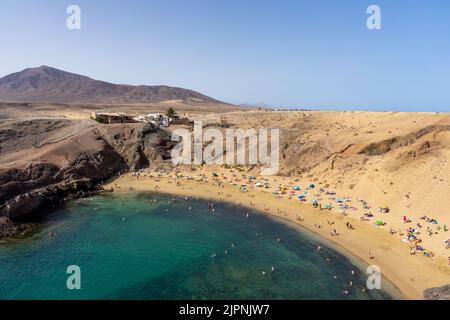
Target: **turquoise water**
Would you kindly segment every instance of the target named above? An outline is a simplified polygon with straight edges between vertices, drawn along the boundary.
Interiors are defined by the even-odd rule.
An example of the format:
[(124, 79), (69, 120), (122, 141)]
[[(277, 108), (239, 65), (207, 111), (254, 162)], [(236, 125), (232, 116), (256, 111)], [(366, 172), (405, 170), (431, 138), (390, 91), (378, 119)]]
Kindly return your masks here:
[[(211, 213), (206, 202), (173, 198), (149, 194), (129, 194), (125, 196), (107, 195), (77, 201), (64, 208), (50, 214), (42, 228), (32, 238), (12, 243), (0, 244), (0, 299), (389, 299), (390, 295), (383, 291), (373, 290), (363, 293), (358, 289), (366, 282), (366, 275), (346, 258), (323, 244), (319, 253), (316, 249), (319, 240), (295, 228), (244, 208), (219, 203), (215, 205), (215, 213)], [(81, 290), (68, 290), (66, 284), (67, 276), (66, 270), (69, 265), (78, 265), (81, 269)], [(342, 292), (347, 289), (351, 292), (347, 296)], [(354, 285), (349, 288), (350, 279)], [(50, 236), (51, 231), (57, 235)]]

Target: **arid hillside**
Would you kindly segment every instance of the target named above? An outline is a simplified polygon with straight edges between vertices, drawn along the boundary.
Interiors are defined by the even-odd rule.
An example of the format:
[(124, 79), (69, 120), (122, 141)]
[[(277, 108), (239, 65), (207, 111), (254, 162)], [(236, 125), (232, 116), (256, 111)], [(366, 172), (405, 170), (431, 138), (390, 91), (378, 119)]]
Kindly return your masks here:
[[(371, 204), (369, 211), (376, 214), (377, 208), (387, 206), (391, 209), (390, 213), (379, 217), (395, 228), (406, 228), (401, 220), (404, 215), (417, 221), (424, 215), (439, 220), (441, 228), (444, 224), (450, 226), (450, 199), (448, 195), (450, 191), (450, 114), (428, 113), (372, 112), (321, 112), (317, 111), (293, 112), (251, 111), (230, 113), (226, 117), (234, 128), (280, 128), (280, 175), (290, 177), (304, 183), (311, 182), (334, 191), (341, 197), (350, 197), (355, 203), (359, 198)], [(444, 242), (449, 236), (450, 232), (444, 232), (439, 228), (432, 231), (434, 235), (430, 247), (445, 255)], [(218, 118), (211, 115), (200, 118), (207, 122), (215, 123)], [(357, 218), (364, 212), (360, 211), (351, 214)]]

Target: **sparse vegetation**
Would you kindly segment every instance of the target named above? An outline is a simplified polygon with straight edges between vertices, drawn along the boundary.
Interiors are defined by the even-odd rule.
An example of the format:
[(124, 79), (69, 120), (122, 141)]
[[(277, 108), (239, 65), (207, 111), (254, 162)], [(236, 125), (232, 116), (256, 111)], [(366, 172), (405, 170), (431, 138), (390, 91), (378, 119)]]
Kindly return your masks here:
[(166, 112), (166, 116), (170, 118), (175, 118), (173, 117), (177, 115), (177, 114), (174, 108), (171, 107), (170, 106)]

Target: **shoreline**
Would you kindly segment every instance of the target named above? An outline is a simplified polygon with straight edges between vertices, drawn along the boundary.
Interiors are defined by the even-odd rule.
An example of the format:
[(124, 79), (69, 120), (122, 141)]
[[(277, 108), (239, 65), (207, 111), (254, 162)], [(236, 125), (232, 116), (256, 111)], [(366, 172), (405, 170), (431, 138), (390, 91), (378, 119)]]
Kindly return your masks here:
[[(283, 217), (267, 213), (244, 204), (237, 204), (227, 200), (207, 199), (203, 197), (195, 197), (191, 196), (190, 198), (199, 201), (208, 202), (206, 201), (214, 200), (214, 205), (221, 204), (231, 206), (238, 206), (242, 208), (247, 208), (254, 211), (259, 215), (262, 215), (276, 223), (280, 223), (299, 232), (304, 236), (318, 241), (318, 245), (325, 246), (341, 255), (364, 273), (364, 269), (367, 264), (363, 259), (353, 254), (348, 250), (330, 239), (325, 238), (313, 230), (310, 230), (301, 225)], [(391, 296), (393, 300), (405, 300), (405, 299), (399, 288), (388, 278), (384, 275), (381, 277), (389, 282), (387, 287), (382, 289)], [(183, 195), (151, 190), (143, 191), (145, 190), (137, 190), (133, 191), (127, 191), (124, 193), (143, 192), (149, 192), (156, 195), (181, 201), (187, 201)], [(110, 192), (118, 196), (119, 192)]]
[[(333, 244), (336, 250), (351, 260), (355, 260), (370, 265), (378, 265), (381, 269), (382, 275), (401, 295), (400, 299), (423, 299), (423, 291), (428, 288), (442, 286), (450, 283), (450, 271), (443, 257), (437, 256), (433, 259), (409, 254), (408, 245), (384, 230), (379, 229), (350, 217), (343, 218), (333, 211), (315, 209), (311, 204), (300, 204), (297, 200), (277, 199), (267, 192), (252, 189), (245, 193), (239, 191), (237, 187), (227, 183), (216, 185), (208, 181), (200, 181), (165, 176), (161, 177), (142, 176), (136, 177), (130, 174), (126, 174), (104, 183), (103, 188), (112, 188), (115, 193), (120, 193), (134, 191), (149, 191), (169, 195), (189, 197), (234, 204), (254, 209), (269, 217), (275, 217), (303, 229), (312, 234)], [(347, 219), (354, 226), (356, 230), (348, 230), (345, 226)], [(338, 235), (333, 237), (330, 233), (332, 229), (338, 230)], [(328, 225), (329, 219), (333, 219), (333, 225)], [(297, 220), (299, 215), (303, 221)], [(316, 228), (319, 223), (321, 228)]]

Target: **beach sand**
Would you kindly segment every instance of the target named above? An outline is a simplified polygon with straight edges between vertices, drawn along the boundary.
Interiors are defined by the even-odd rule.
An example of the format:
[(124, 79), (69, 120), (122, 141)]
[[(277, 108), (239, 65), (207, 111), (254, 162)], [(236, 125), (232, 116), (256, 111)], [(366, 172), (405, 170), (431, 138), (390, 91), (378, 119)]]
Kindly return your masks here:
[[(367, 222), (360, 221), (354, 214), (345, 216), (334, 210), (322, 210), (315, 208), (307, 202), (300, 202), (294, 197), (291, 201), (285, 196), (279, 199), (272, 194), (273, 188), (267, 189), (248, 186), (248, 192), (241, 192), (239, 188), (240, 184), (232, 181), (232, 174), (229, 170), (214, 168), (220, 177), (214, 179), (204, 171), (204, 177), (201, 182), (192, 178), (201, 174), (200, 170), (196, 172), (186, 172), (176, 177), (173, 173), (164, 175), (149, 173), (142, 174), (138, 177), (128, 174), (119, 177), (105, 184), (106, 189), (113, 188), (114, 192), (147, 191), (157, 192), (186, 197), (191, 197), (214, 201), (222, 201), (249, 207), (260, 211), (270, 216), (275, 216), (294, 223), (332, 242), (349, 254), (360, 259), (370, 265), (377, 265), (381, 270), (383, 276), (395, 285), (405, 299), (423, 299), (423, 289), (444, 285), (450, 283), (450, 270), (446, 257), (439, 255), (429, 258), (420, 253), (412, 256), (409, 252), (410, 244), (403, 242), (401, 236), (390, 234), (387, 228), (374, 226), (373, 221)], [(270, 177), (272, 184), (288, 179), (284, 177)], [(354, 231), (346, 227), (347, 222), (352, 224)], [(334, 228), (338, 233), (337, 237), (330, 234)], [(299, 215), (303, 220), (298, 220)], [(331, 220), (334, 224), (330, 225)]]

